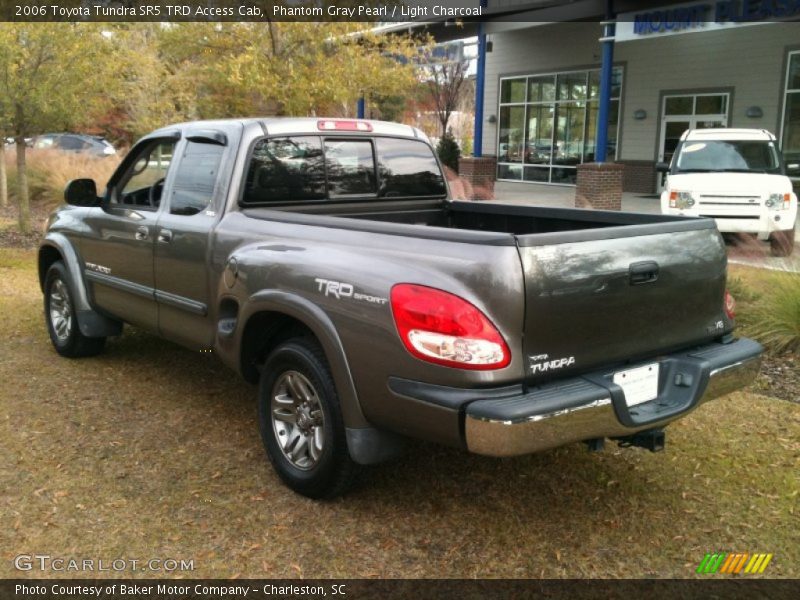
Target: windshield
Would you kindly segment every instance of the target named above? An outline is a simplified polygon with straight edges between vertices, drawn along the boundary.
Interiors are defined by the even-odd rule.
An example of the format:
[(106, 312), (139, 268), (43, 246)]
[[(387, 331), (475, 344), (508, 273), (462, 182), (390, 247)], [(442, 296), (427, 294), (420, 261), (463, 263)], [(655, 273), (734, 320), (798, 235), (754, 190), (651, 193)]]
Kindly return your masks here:
[(778, 152), (774, 142), (770, 141), (748, 140), (731, 140), (729, 141), (691, 141), (683, 142), (676, 153), (672, 169), (672, 173), (705, 172), (747, 172), (781, 174), (781, 165)]

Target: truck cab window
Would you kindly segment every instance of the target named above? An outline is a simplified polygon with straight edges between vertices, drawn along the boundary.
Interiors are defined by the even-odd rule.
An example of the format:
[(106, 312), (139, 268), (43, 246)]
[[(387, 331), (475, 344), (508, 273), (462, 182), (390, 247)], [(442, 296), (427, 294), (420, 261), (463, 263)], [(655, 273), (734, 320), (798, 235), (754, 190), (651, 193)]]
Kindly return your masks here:
[(377, 185), (372, 147), (372, 143), (367, 140), (352, 140), (326, 139), (324, 148), (327, 171), (328, 189), (331, 198), (353, 196), (374, 196), (377, 192)]
[(326, 198), (324, 162), (320, 138), (315, 136), (298, 136), (292, 137), (264, 139), (255, 144), (247, 175), (244, 195), (242, 205), (252, 205), (290, 201), (317, 200)]
[(119, 187), (120, 191), (116, 198), (112, 198), (112, 204), (116, 204), (154, 210), (159, 206), (164, 182), (173, 157), (175, 141), (157, 143), (144, 148), (137, 157), (127, 175)]
[(447, 192), (444, 179), (430, 146), (420, 141), (391, 138), (376, 138), (380, 178), (379, 197), (389, 198), (394, 197), (444, 196)]
[(226, 147), (215, 144), (188, 142), (177, 167), (169, 204), (170, 213), (178, 215), (194, 215), (204, 210), (211, 204), (223, 154)]

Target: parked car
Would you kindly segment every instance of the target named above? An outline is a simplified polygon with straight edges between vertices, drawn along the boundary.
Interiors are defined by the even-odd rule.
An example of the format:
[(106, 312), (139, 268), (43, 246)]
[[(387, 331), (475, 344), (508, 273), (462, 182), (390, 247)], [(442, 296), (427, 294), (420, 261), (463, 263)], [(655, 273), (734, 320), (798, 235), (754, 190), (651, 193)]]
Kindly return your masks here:
[(659, 163), (658, 171), (667, 173), (664, 190), (661, 195), (661, 208), (663, 214), (713, 217), (720, 232), (752, 234), (760, 240), (770, 240), (772, 255), (787, 256), (793, 252), (798, 208), (798, 199), (792, 188), (775, 136), (766, 130), (746, 129), (700, 129), (686, 131), (681, 137), (670, 165)]
[(53, 149), (68, 152), (87, 154), (98, 157), (106, 157), (116, 154), (116, 150), (113, 145), (102, 137), (79, 134), (44, 134), (34, 138), (32, 145), (33, 149)]
[[(7, 137), (3, 139), (6, 146), (12, 146), (16, 143), (14, 138), (12, 137)], [(25, 143), (27, 147), (31, 147), (33, 140), (33, 138), (25, 138)]]
[(95, 355), (127, 322), (196, 350), (210, 351), (258, 387), (259, 425), (267, 455), (285, 484), (310, 497), (328, 497), (344, 492), (360, 465), (379, 463), (398, 454), (408, 438), (424, 439), (491, 456), (521, 455), (584, 440), (597, 450), (606, 438), (656, 451), (664, 447), (664, 427), (709, 400), (745, 386), (758, 372), (762, 347), (734, 334), (733, 300), (726, 291), (726, 252), (712, 219), (451, 201), (436, 155), (423, 132), (410, 126), (376, 121), (273, 118), (178, 124), (153, 132), (135, 145), (99, 196), (93, 180), (72, 180), (65, 190), (66, 203), (51, 216), (37, 257), (47, 330), (56, 352), (67, 357)]

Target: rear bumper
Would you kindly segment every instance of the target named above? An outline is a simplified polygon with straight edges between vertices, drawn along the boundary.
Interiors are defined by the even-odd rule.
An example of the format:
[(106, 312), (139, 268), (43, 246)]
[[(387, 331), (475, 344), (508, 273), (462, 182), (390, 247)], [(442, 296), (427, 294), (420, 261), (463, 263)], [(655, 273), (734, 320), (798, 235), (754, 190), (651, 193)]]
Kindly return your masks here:
[(658, 395), (654, 400), (628, 408), (622, 388), (613, 382), (614, 372), (639, 366), (635, 364), (595, 372), (559, 381), (526, 391), (519, 386), (485, 390), (462, 390), (399, 380), (390, 381), (390, 387), (397, 394), (424, 402), (446, 405), (462, 412), (464, 441), (468, 451), (489, 456), (512, 456), (532, 453), (583, 440), (629, 436), (637, 432), (661, 427), (687, 414), (702, 403), (743, 388), (755, 379), (759, 371), (763, 347), (751, 340), (742, 338), (726, 344), (716, 343), (642, 362), (642, 364), (659, 363)]
[[(703, 403), (745, 387), (755, 379), (760, 367), (762, 347), (752, 340), (740, 339), (729, 344), (715, 344), (657, 360), (662, 370), (659, 387), (659, 395), (656, 399), (629, 409), (626, 404), (622, 390), (612, 382), (613, 370), (557, 384), (543, 393), (541, 389), (522, 397), (472, 403), (466, 408), (465, 435), (468, 449), (475, 453), (496, 456), (511, 456), (531, 453), (559, 446), (566, 443), (596, 438), (628, 436), (638, 431), (660, 427), (683, 416)], [(542, 409), (541, 397), (545, 395), (558, 399)], [(510, 414), (505, 403), (521, 404)], [(686, 386), (686, 379), (694, 379), (692, 385)]]

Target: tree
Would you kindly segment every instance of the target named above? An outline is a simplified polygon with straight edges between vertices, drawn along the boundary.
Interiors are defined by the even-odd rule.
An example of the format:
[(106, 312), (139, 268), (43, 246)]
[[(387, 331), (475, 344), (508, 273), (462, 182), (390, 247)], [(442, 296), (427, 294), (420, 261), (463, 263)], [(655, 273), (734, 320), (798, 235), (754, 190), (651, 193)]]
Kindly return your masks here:
[(451, 131), (448, 129), (441, 137), (437, 145), (437, 153), (442, 163), (457, 173), (458, 171), (458, 163), (460, 156), (460, 149)]
[(374, 97), (401, 94), (413, 86), (416, 77), (413, 61), (418, 52), (418, 41), (406, 36), (380, 36), (364, 31), (363, 23), (309, 22), (270, 22), (265, 25), (258, 23), (182, 23), (163, 29), (159, 36), (160, 52), (165, 68), (180, 80), (191, 83), (195, 96), (197, 113), (201, 118), (210, 117), (261, 115), (351, 115), (359, 96)]
[(390, 121), (402, 121), (408, 102), (408, 96), (399, 94), (389, 95), (382, 95), (378, 94), (371, 97), (371, 105), (368, 109), (368, 114), (372, 115), (371, 107), (375, 107), (380, 119)]
[(145, 23), (115, 24), (111, 40), (114, 45), (117, 59), (117, 72), (120, 83), (113, 104), (112, 112), (104, 117), (105, 124), (118, 130), (126, 140), (130, 142), (153, 130), (173, 122), (190, 120), (198, 118), (197, 106), (198, 82), (186, 76), (163, 49), (165, 30), (161, 24)]
[(26, 169), (26, 138), (49, 129), (66, 130), (86, 122), (97, 107), (108, 101), (108, 92), (115, 79), (107, 76), (114, 62), (109, 57), (107, 39), (96, 24), (21, 23), (0, 23), (0, 96), (4, 99), (0, 107), (0, 122), (8, 122), (15, 139), (18, 190), (19, 228), (24, 234), (30, 231), (28, 183)]
[(4, 208), (8, 206), (8, 180), (6, 160), (6, 142), (10, 129), (7, 123), (3, 120), (3, 116), (6, 112), (3, 107), (5, 102), (4, 98), (0, 98), (0, 208)]
[(95, 132), (105, 128), (129, 140), (171, 122), (193, 119), (277, 115), (353, 115), (358, 97), (374, 99), (407, 95), (419, 83), (415, 66), (421, 47), (429, 41), (404, 35), (380, 36), (365, 30), (363, 23), (277, 22), (259, 23), (237, 22), (157, 23), (0, 23), (0, 126), (6, 120), (17, 144), (20, 229), (29, 230), (27, 178), (25, 174), (25, 138), (49, 130), (65, 130), (88, 126)]
[(442, 138), (446, 135), (450, 118), (453, 112), (457, 109), (461, 102), (469, 64), (467, 60), (440, 62), (433, 58), (424, 68), (429, 98), (432, 102), (440, 124)]
[(6, 166), (6, 139), (1, 129), (0, 131), (0, 207), (4, 208), (8, 206), (8, 182)]

